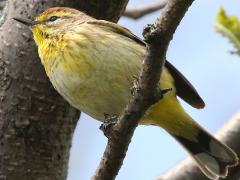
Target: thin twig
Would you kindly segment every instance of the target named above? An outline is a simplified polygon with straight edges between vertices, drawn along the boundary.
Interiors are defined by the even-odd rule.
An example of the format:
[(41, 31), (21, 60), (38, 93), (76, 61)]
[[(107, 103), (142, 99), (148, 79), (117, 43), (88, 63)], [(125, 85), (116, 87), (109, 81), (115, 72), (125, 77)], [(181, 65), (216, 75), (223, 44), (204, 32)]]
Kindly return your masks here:
[[(193, 161), (190, 157), (180, 163), (176, 166), (171, 169), (165, 174), (159, 177), (158, 176), (158, 180), (167, 180), (172, 179), (176, 180), (195, 179), (207, 180), (208, 178), (205, 177), (199, 169), (194, 161)], [(230, 147), (236, 152), (239, 157), (240, 155), (240, 122), (240, 113), (237, 113), (234, 117), (227, 122), (216, 134), (216, 136), (220, 141), (225, 143)], [(237, 166), (230, 169), (229, 173), (227, 178), (224, 178), (224, 180), (230, 180), (239, 179), (240, 177), (240, 166)]]
[(167, 2), (167, 0), (163, 0), (159, 1), (152, 3), (147, 4), (135, 7), (136, 8), (127, 8), (124, 13), (123, 16), (134, 19), (138, 19), (146, 15), (154, 12), (158, 10), (162, 9), (166, 6)]
[(168, 3), (161, 16), (156, 20), (155, 24), (147, 28), (144, 32), (144, 36), (147, 43), (148, 43), (147, 48), (146, 56), (144, 60), (143, 68), (140, 74), (138, 87), (136, 88), (137, 90), (134, 95), (129, 104), (119, 118), (117, 123), (113, 126), (109, 135), (108, 143), (101, 161), (99, 166), (94, 175), (91, 179), (98, 180), (113, 180), (117, 175), (122, 164), (135, 129), (137, 126), (139, 121), (146, 111), (154, 102), (157, 84), (158, 84), (163, 64), (164, 64), (166, 52), (170, 41), (177, 27), (184, 15), (190, 5), (192, 4), (193, 0), (172, 0), (168, 2)]

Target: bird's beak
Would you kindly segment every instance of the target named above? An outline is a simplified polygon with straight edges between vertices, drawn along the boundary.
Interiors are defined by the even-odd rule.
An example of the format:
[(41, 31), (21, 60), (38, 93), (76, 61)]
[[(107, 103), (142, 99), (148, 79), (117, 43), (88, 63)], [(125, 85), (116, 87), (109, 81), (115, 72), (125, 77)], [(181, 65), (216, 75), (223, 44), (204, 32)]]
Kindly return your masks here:
[(16, 18), (12, 18), (15, 20), (25, 25), (30, 27), (34, 25), (39, 24), (35, 21), (27, 20), (28, 19)]

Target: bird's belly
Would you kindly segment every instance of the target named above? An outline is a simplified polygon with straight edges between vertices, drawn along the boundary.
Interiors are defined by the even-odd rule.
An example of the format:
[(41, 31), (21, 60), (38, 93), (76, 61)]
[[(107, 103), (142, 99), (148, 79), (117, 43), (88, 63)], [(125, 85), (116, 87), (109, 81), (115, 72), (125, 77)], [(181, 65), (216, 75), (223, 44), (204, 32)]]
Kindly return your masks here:
[[(123, 74), (114, 73), (110, 78), (106, 74), (108, 73), (95, 74), (93, 71), (91, 76), (94, 76), (94, 78), (83, 78), (88, 80), (83, 81), (81, 76), (72, 72), (68, 71), (64, 71), (61, 65), (55, 69), (51, 75), (50, 79), (55, 88), (71, 105), (94, 118), (103, 122), (104, 118), (104, 114), (115, 115), (119, 115), (124, 108), (128, 103), (131, 96), (130, 90), (132, 86), (133, 79), (128, 81), (122, 78)], [(173, 91), (168, 93), (164, 96), (164, 100), (162, 100), (156, 105), (158, 106), (157, 111), (158, 111), (157, 116), (165, 121), (169, 115), (169, 110), (173, 107), (171, 101), (176, 102), (175, 92), (174, 88)], [(164, 68), (161, 80), (161, 88), (171, 88), (173, 83), (171, 77), (165, 68)], [(148, 112), (141, 122), (141, 124), (150, 124), (154, 123), (151, 116), (155, 116), (156, 112), (156, 108), (151, 107)]]
[(128, 102), (131, 96), (130, 89), (132, 85), (132, 81), (127, 81), (124, 79), (122, 74), (113, 74), (108, 77), (106, 73), (97, 74), (93, 71), (89, 78), (84, 78), (78, 73), (74, 73), (70, 71), (65, 71), (61, 64), (52, 72), (53, 73), (49, 76), (52, 83), (55, 88), (71, 105), (94, 118), (103, 122), (104, 118), (104, 114), (115, 115), (119, 115)]

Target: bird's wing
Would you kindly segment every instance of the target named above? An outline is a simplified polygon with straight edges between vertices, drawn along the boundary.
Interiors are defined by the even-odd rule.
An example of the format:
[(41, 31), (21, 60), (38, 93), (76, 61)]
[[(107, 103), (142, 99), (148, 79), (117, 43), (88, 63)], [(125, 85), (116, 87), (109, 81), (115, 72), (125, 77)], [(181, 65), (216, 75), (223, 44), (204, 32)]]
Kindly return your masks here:
[(131, 31), (126, 28), (122, 26), (108, 21), (102, 20), (92, 20), (85, 22), (89, 24), (95, 24), (97, 25), (104, 26), (106, 30), (107, 29), (111, 30), (111, 32), (114, 32), (120, 34), (129, 38), (144, 46), (146, 46), (146, 43), (141, 39), (132, 33), (131, 32)]
[(180, 97), (185, 101), (194, 107), (200, 109), (200, 108), (204, 108), (205, 104), (204, 102), (191, 83), (186, 79), (182, 73), (177, 70), (170, 62), (166, 61), (165, 65), (171, 74), (173, 76), (176, 88), (177, 94)]
[[(177, 94), (181, 98), (192, 106), (199, 109), (199, 108), (203, 108), (205, 105), (204, 101), (202, 99), (193, 86), (174, 66), (167, 61), (166, 61), (165, 65), (173, 77), (175, 81), (175, 83)], [(108, 29), (112, 31), (127, 37), (131, 39), (144, 46), (146, 46), (146, 44), (143, 40), (136, 36), (127, 29), (117, 24), (113, 23), (103, 20), (92, 20), (85, 23), (94, 24), (95, 24), (106, 27), (106, 29)]]

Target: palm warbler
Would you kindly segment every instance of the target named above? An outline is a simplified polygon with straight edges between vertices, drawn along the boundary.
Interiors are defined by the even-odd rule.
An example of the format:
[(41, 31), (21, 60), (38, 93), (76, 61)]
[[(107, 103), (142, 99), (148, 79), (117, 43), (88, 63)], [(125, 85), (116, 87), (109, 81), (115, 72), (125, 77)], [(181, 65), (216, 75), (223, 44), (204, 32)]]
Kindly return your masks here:
[[(37, 16), (35, 21), (32, 22), (18, 18), (14, 19), (31, 27), (35, 41), (38, 47), (39, 56), (49, 78), (56, 90), (73, 106), (86, 113), (97, 120), (104, 121), (104, 114), (119, 115), (129, 101), (131, 95), (130, 91), (135, 76), (139, 74), (145, 51), (145, 43), (134, 35), (128, 30), (114, 23), (102, 20), (97, 20), (77, 10), (63, 7), (57, 7), (49, 9)], [(196, 108), (204, 108), (204, 102), (193, 87), (179, 71), (166, 61), (160, 80), (160, 89), (171, 88), (173, 90), (164, 95), (164, 98), (151, 107), (139, 124), (153, 124), (163, 128), (176, 139), (179, 143), (183, 145), (191, 155), (205, 175), (212, 179), (226, 176), (228, 167), (236, 165), (238, 161), (236, 154), (228, 147), (220, 142), (208, 133), (189, 116), (184, 110), (175, 96), (177, 95), (182, 98), (191, 105)]]

